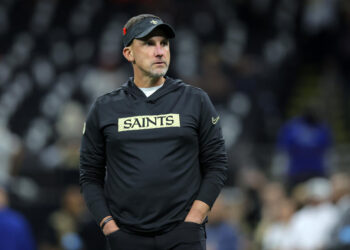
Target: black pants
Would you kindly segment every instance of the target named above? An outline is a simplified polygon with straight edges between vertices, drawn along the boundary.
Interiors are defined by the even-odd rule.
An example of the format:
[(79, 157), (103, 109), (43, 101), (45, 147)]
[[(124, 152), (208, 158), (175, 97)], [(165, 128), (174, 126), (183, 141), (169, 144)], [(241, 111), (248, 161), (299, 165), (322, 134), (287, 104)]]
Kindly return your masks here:
[(206, 250), (206, 237), (205, 226), (194, 223), (188, 222), (183, 222), (169, 232), (160, 235), (152, 236), (146, 236), (134, 234), (127, 233), (119, 230), (107, 236), (107, 240), (109, 245), (109, 250)]

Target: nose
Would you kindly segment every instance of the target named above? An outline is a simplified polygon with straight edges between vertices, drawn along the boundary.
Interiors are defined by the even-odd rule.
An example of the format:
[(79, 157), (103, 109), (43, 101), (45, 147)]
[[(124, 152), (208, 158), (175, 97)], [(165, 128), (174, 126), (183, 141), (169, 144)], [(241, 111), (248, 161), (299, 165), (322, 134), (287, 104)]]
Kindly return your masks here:
[(164, 50), (163, 46), (159, 43), (159, 44), (157, 43), (155, 47), (155, 55), (156, 57), (160, 57), (164, 55)]

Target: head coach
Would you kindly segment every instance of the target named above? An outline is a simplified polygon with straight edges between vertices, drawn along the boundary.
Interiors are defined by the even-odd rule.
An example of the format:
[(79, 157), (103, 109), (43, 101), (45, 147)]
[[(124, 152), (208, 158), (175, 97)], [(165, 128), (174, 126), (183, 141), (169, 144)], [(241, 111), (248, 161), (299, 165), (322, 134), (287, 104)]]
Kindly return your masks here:
[(87, 206), (105, 234), (111, 250), (206, 250), (206, 241), (205, 224), (210, 210), (226, 180), (227, 158), (218, 115), (207, 94), (202, 90), (166, 75), (170, 62), (169, 39), (176, 37), (174, 29), (158, 17), (150, 14), (143, 14), (130, 18), (123, 29), (123, 55), (133, 68), (133, 76), (119, 88), (96, 99), (89, 112), (84, 125), (80, 156), (80, 183)]

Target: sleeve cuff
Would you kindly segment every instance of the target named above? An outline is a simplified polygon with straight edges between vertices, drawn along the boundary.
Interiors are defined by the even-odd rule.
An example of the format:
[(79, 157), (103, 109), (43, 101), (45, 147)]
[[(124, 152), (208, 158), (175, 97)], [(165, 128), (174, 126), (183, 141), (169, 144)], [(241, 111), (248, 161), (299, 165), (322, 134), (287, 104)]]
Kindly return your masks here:
[(199, 200), (206, 203), (210, 208), (211, 209), (214, 203), (220, 192), (221, 188), (216, 185), (207, 182), (203, 182), (201, 187), (200, 190), (197, 200)]

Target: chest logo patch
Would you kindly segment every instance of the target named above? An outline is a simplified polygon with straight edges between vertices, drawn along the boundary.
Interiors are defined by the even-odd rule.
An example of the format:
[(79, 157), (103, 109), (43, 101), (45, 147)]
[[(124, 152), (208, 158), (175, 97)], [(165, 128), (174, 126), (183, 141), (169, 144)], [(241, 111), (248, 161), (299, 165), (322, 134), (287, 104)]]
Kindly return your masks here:
[(214, 125), (219, 121), (220, 117), (219, 116), (215, 118), (213, 116), (212, 118), (212, 122)]
[(160, 115), (152, 115), (138, 116), (119, 118), (118, 121), (118, 132), (121, 132), (137, 130), (154, 129), (163, 128), (176, 127), (180, 127), (180, 118), (179, 114), (164, 114)]

